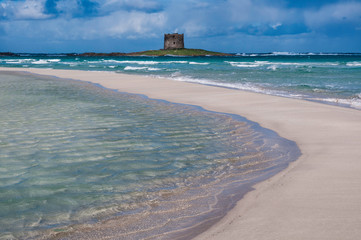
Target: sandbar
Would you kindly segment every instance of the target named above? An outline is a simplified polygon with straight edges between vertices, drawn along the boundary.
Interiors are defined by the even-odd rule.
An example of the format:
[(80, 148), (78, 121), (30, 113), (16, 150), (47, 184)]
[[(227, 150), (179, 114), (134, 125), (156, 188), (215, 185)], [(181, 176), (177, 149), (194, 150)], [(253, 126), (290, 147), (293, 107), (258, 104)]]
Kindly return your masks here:
[(136, 75), (129, 75), (112, 72), (98, 72), (92, 71), (10, 68), (0, 68), (0, 71), (18, 71), (84, 81), (99, 84), (104, 87), (124, 92), (147, 95), (149, 98), (166, 100), (171, 102), (195, 105), (200, 106), (207, 110), (235, 114), (242, 116), (278, 133), (280, 136), (296, 142), (302, 152), (302, 156), (285, 170), (269, 179), (254, 186), (255, 190), (247, 193), (225, 217), (206, 231), (199, 235), (194, 239), (255, 239), (259, 240), (264, 239), (359, 239), (361, 235), (361, 111), (354, 109), (295, 99), (267, 95), (231, 89)]

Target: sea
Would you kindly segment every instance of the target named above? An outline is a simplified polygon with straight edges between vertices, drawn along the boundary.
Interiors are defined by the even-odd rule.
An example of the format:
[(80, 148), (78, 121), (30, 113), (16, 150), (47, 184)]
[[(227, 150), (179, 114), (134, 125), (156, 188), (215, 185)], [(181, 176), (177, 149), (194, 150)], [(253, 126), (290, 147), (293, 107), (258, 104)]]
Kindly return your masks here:
[(23, 54), (18, 57), (0, 57), (0, 66), (23, 68), (33, 67), (38, 68), (71, 69), (94, 71), (110, 71), (122, 73), (144, 75), (169, 79), (243, 90), (285, 97), (308, 100), (358, 109), (361, 109), (361, 53), (301, 53), (275, 52), (274, 53), (248, 54), (237, 54), (233, 56), (225, 57), (206, 56), (202, 57), (179, 57), (175, 56), (153, 57), (144, 56), (136, 57), (81, 57), (56, 54), (33, 55), (29, 54)]
[(295, 143), (281, 137), (276, 133), (240, 116), (208, 111), (196, 106), (177, 104), (133, 94), (118, 92), (85, 82), (27, 74), (25, 68), (69, 69), (91, 71), (108, 71), (203, 84), (313, 101), (361, 110), (361, 54), (308, 54), (273, 53), (269, 54), (240, 54), (228, 57), (178, 57), (174, 56), (156, 57), (85, 57), (56, 54), (26, 54), (10, 57), (0, 57), (0, 67), (23, 68), (25, 72), (0, 71), (0, 239), (95, 239), (99, 236), (114, 236), (118, 239), (189, 239), (221, 219), (254, 184), (264, 180), (283, 170), (302, 154)]

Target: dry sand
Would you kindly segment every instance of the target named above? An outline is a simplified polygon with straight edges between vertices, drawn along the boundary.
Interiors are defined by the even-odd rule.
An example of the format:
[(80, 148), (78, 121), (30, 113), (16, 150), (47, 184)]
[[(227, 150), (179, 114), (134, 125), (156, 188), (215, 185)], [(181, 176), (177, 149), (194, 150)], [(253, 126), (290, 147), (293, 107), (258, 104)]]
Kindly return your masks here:
[(65, 70), (0, 68), (0, 70), (25, 71), (33, 73), (87, 81), (100, 84), (104, 87), (130, 93), (143, 94), (151, 98), (168, 100), (172, 102), (198, 105), (208, 110), (236, 114), (240, 115), (258, 123), (262, 126), (276, 131), (281, 136), (296, 142), (302, 152), (302, 156), (284, 171), (268, 180), (256, 185), (255, 190), (248, 193), (222, 220), (205, 232), (200, 235), (195, 239), (248, 239), (319, 239), (361, 239), (361, 111), (312, 102), (265, 95), (229, 89), (161, 79), (105, 72), (75, 71)]

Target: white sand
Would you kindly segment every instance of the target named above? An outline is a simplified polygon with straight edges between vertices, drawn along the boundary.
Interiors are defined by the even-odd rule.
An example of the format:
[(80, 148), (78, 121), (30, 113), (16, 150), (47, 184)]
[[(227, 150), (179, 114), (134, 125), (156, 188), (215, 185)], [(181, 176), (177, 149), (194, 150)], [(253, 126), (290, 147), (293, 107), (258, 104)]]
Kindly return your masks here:
[(258, 122), (261, 126), (274, 130), (281, 136), (296, 142), (301, 150), (303, 155), (286, 170), (270, 179), (255, 186), (256, 190), (249, 192), (227, 216), (207, 231), (200, 235), (196, 239), (258, 239), (361, 239), (361, 111), (306, 101), (278, 97), (235, 90), (140, 76), (133, 76), (108, 72), (71, 71), (65, 70), (0, 68), (0, 70), (26, 71), (38, 74), (57, 76), (63, 78), (78, 79), (100, 84), (105, 87), (131, 93), (144, 94), (151, 98), (168, 100), (172, 102), (190, 104), (201, 106), (208, 110), (242, 115), (252, 121)]

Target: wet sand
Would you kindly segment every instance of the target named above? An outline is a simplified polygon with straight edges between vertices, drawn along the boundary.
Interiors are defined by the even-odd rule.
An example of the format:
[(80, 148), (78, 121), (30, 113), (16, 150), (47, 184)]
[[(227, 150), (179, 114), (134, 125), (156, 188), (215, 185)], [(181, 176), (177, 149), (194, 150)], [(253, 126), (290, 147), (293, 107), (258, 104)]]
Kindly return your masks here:
[(211, 111), (223, 112), (240, 115), (258, 123), (263, 127), (276, 131), (280, 136), (296, 142), (302, 152), (302, 156), (284, 171), (269, 179), (256, 185), (255, 190), (248, 193), (225, 217), (195, 239), (358, 239), (361, 233), (361, 111), (318, 103), (266, 95), (236, 90), (141, 76), (120, 74), (109, 72), (99, 72), (64, 70), (7, 68), (0, 68), (0, 70), (23, 71), (39, 74), (86, 81), (102, 85), (107, 88), (130, 93), (143, 94), (151, 98), (167, 100), (171, 102), (197, 105)]

